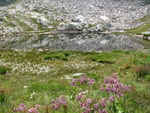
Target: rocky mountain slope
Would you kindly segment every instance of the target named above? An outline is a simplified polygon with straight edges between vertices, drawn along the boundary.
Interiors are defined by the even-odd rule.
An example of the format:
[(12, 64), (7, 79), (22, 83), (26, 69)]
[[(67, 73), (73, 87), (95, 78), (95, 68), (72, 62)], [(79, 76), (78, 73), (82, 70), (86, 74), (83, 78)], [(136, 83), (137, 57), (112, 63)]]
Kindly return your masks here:
[(3, 6), (8, 5), (16, 1), (17, 0), (1, 0), (0, 2), (0, 6)]
[(150, 11), (150, 4), (147, 2), (144, 3), (143, 0), (108, 0), (23, 0), (17, 4), (15, 4), (3, 7), (0, 7), (0, 34), (8, 34), (26, 32), (39, 32), (66, 31), (89, 32), (103, 32), (108, 31), (119, 32), (128, 29), (135, 28), (144, 24), (144, 22), (142, 21), (136, 21), (148, 15)]

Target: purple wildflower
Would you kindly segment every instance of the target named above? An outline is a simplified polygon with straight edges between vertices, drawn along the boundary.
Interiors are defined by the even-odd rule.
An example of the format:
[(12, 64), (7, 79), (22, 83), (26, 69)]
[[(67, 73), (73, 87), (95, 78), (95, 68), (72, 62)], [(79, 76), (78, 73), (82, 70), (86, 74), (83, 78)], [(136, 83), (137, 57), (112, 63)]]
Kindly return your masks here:
[(80, 84), (84, 84), (93, 85), (95, 83), (95, 79), (86, 78), (88, 77), (85, 75), (83, 76), (81, 76), (77, 79), (75, 79), (75, 78), (71, 80), (73, 81), (69, 84), (72, 86), (76, 86), (78, 82), (79, 85)]
[(131, 86), (125, 85), (124, 86), (125, 91), (129, 91), (130, 87)]
[(103, 91), (104, 90), (103, 85), (100, 85), (100, 90)]
[(67, 102), (63, 95), (60, 96), (60, 97), (55, 100), (53, 99), (51, 100), (51, 104), (52, 102), (51, 106), (53, 109), (58, 110), (59, 109), (61, 105), (66, 106)]
[(94, 103), (94, 107), (97, 111), (99, 108), (99, 103), (95, 104)]
[(90, 79), (88, 83), (89, 85), (93, 85), (95, 83), (95, 79)]
[(77, 101), (80, 101), (83, 97), (83, 93), (79, 93), (79, 94), (76, 98)]
[(59, 103), (63, 105), (66, 105), (67, 103), (67, 102), (62, 94), (59, 98)]
[[(125, 85), (124, 86), (121, 82), (120, 84), (118, 77), (117, 79), (117, 74), (113, 73), (115, 74), (110, 75), (112, 76), (110, 77), (105, 78), (104, 82), (106, 83), (106, 89), (105, 90), (106, 92), (114, 94), (120, 97), (123, 96), (124, 92), (129, 90), (129, 86)], [(101, 86), (101, 91), (103, 89)]]
[(105, 109), (104, 110), (103, 108), (102, 113), (107, 113)]
[(107, 99), (106, 98), (102, 98), (100, 104), (104, 109), (107, 105)]
[(27, 109), (25, 105), (26, 104), (20, 103), (18, 107), (14, 109), (14, 113), (15, 112), (25, 111)]
[(88, 104), (92, 103), (92, 100), (90, 98), (86, 98), (88, 99), (86, 100)]
[(30, 108), (28, 111), (28, 113), (39, 113), (39, 111), (35, 108)]
[(111, 96), (110, 98), (110, 102), (114, 102), (115, 98), (114, 100), (114, 96)]
[(38, 105), (35, 105), (35, 108), (38, 109), (40, 108), (40, 105), (36, 104)]

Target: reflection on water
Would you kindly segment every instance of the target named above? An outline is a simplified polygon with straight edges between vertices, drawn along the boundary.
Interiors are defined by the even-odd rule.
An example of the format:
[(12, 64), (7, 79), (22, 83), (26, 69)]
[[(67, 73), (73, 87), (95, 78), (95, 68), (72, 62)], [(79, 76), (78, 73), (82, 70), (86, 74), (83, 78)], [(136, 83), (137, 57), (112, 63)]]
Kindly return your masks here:
[(0, 48), (13, 49), (23, 49), (27, 50), (32, 49), (37, 49), (42, 48), (40, 49), (59, 50), (64, 50), (83, 51), (103, 51), (120, 50), (124, 49), (125, 50), (130, 50), (141, 49), (144, 47), (140, 44), (141, 40), (138, 39), (133, 37), (121, 35), (107, 34), (100, 34), (102, 35), (94, 34), (87, 35), (79, 34), (56, 34), (54, 35), (41, 35), (27, 36), (23, 36), (7, 38), (0, 37)]

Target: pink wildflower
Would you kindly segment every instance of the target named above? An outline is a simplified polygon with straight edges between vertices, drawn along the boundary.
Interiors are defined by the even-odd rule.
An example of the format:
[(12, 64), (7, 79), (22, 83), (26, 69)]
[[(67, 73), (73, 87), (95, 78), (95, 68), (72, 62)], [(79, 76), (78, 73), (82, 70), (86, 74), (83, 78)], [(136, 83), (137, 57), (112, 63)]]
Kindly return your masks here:
[(28, 113), (39, 113), (39, 111), (35, 108), (30, 108), (28, 111)]
[(94, 103), (94, 107), (97, 111), (99, 107), (99, 103), (95, 104)]
[(100, 104), (104, 109), (107, 105), (107, 99), (106, 98), (102, 98)]
[(88, 104), (92, 103), (92, 100), (90, 98), (86, 98), (88, 99), (86, 100)]
[(26, 109), (26, 108), (25, 104), (21, 103), (20, 103), (18, 107), (14, 109), (14, 113), (15, 112), (25, 111)]
[(40, 108), (40, 105), (36, 104), (38, 105), (35, 105), (35, 108), (38, 109)]
[(90, 79), (88, 83), (89, 85), (93, 85), (95, 83), (95, 79)]
[(65, 105), (67, 104), (67, 102), (62, 94), (59, 98), (59, 100), (60, 104)]
[(83, 93), (80, 93), (76, 98), (77, 101), (80, 101), (83, 97)]
[(100, 85), (100, 90), (103, 91), (104, 90), (103, 85)]
[(51, 102), (53, 104), (50, 105), (53, 109), (58, 110), (59, 109), (61, 105), (66, 105), (67, 103), (67, 102), (63, 95), (60, 96), (60, 97), (55, 100), (53, 98)]
[(111, 96), (110, 99), (111, 102), (114, 102), (115, 98), (114, 100), (114, 96)]

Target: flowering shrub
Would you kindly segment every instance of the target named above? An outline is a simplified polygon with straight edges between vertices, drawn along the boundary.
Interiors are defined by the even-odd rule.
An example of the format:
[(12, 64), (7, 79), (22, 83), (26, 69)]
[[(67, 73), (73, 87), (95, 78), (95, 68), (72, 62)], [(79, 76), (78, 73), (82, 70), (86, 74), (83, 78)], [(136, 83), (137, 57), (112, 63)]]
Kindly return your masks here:
[[(90, 98), (87, 93), (89, 92), (81, 92), (78, 94), (73, 94), (75, 97), (74, 103), (77, 103), (80, 110), (79, 112), (82, 111), (82, 113), (107, 113), (110, 108), (111, 107), (115, 113), (117, 110), (117, 104), (116, 106), (117, 99), (126, 95), (124, 95), (126, 91), (129, 91), (130, 87), (128, 85), (120, 83), (118, 77), (116, 73), (115, 73), (110, 76), (111, 77), (106, 77), (104, 81), (105, 84), (104, 85), (100, 85), (100, 92), (103, 93), (108, 94), (103, 97), (104, 96), (97, 95), (96, 97), (92, 97)], [(72, 79), (70, 85), (76, 88), (81, 87), (81, 85), (85, 84), (89, 85), (93, 85), (95, 82), (95, 80), (90, 78), (87, 78), (86, 74), (85, 76), (80, 76), (80, 77), (76, 79), (77, 78)], [(60, 96), (58, 99), (54, 100), (54, 98), (51, 102), (53, 103), (51, 105), (53, 109), (57, 110), (59, 109), (61, 105), (63, 105), (67, 106), (67, 101), (68, 100), (64, 99), (64, 96)], [(124, 111), (125, 113), (125, 110)]]

